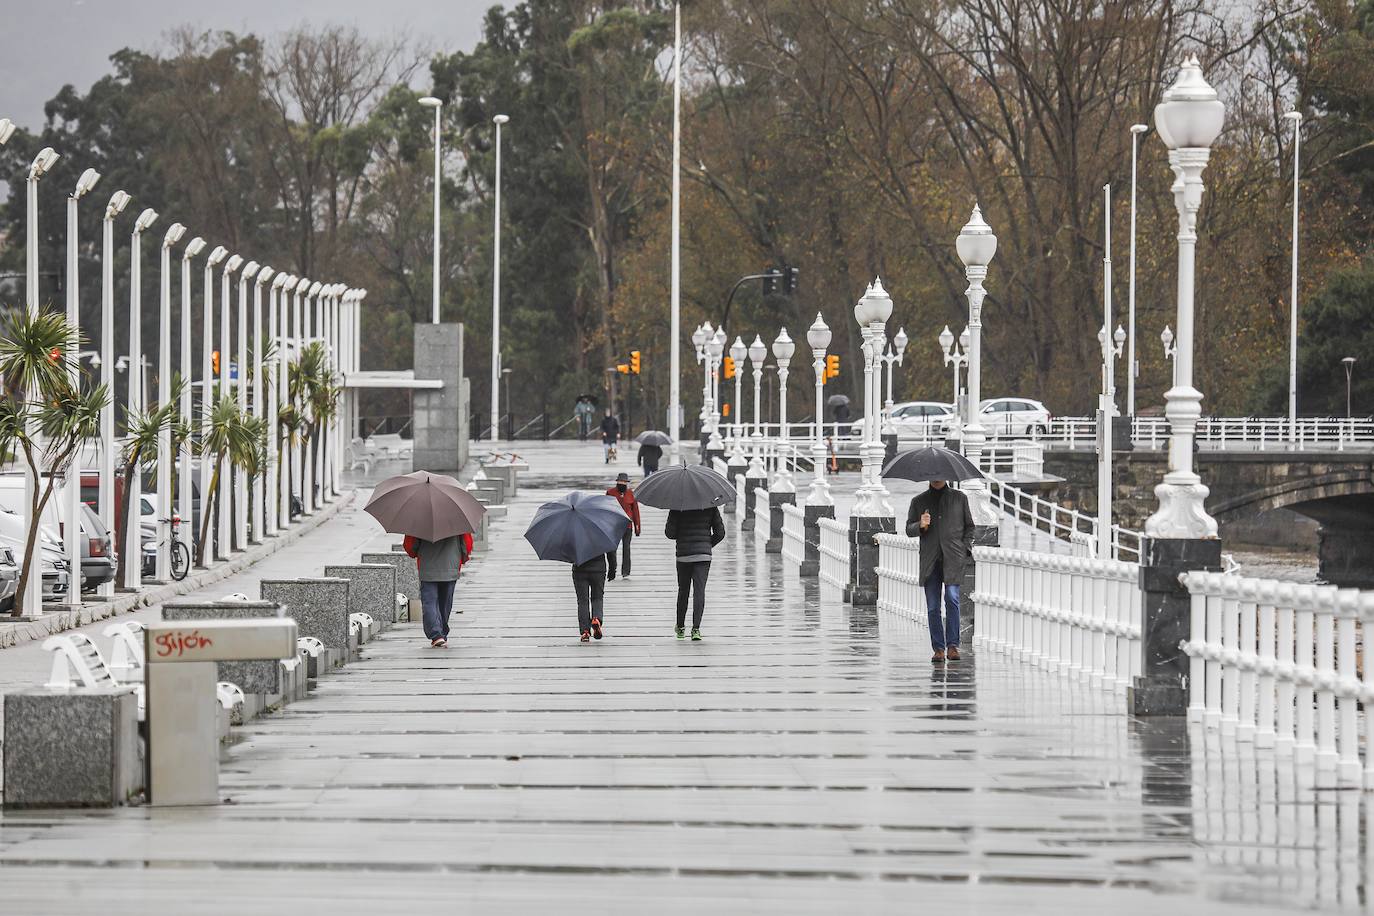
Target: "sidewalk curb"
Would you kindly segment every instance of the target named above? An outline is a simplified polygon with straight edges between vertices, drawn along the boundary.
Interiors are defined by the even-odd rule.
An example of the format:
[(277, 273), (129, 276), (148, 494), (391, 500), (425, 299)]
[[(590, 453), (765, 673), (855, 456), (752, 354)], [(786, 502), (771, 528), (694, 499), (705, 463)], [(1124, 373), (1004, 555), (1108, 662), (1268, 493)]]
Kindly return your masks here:
[(17, 620), (12, 624), (0, 616), (0, 650), (9, 648), (145, 607), (158, 605), (171, 598), (196, 591), (244, 570), (304, 536), (352, 504), (358, 490), (350, 489), (285, 532), (274, 536), (210, 569), (192, 573), (183, 581), (167, 583), (131, 594), (121, 595), (110, 601), (85, 604), (75, 610), (55, 612), (36, 619)]

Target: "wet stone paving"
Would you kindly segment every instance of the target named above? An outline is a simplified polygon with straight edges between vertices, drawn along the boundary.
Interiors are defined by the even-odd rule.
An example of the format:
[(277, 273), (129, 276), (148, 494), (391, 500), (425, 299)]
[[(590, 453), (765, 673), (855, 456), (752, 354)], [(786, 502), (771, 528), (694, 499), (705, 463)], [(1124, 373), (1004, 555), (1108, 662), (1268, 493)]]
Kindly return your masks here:
[[(522, 448), (533, 468), (460, 584), (450, 649), (432, 650), (415, 624), (399, 624), (365, 648), (363, 660), (320, 682), (309, 699), (238, 728), (221, 765), (222, 805), (216, 808), (12, 813), (0, 817), (0, 913), (454, 913), (911, 913), (932, 905), (953, 913), (1260, 913), (1365, 907), (1367, 804), (1361, 793), (1314, 786), (1308, 774), (1190, 736), (1184, 723), (1131, 721), (1119, 697), (1009, 659), (972, 650), (959, 663), (932, 665), (924, 628), (900, 616), (850, 607), (733, 528), (712, 566), (703, 643), (673, 638), (673, 545), (662, 537), (664, 513), (646, 508), (630, 577), (606, 588), (606, 640), (579, 645), (568, 567), (536, 562), (520, 535), (538, 504), (570, 489), (607, 485), (599, 447), (589, 444)], [(364, 494), (309, 540), (361, 522)]]

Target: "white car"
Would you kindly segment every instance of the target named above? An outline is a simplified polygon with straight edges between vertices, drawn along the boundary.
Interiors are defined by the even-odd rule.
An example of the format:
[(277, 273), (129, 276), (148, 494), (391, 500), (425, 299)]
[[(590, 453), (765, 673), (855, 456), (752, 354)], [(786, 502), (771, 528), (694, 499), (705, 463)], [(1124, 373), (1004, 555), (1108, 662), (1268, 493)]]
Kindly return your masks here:
[[(938, 438), (943, 436), (953, 414), (953, 407), (950, 403), (927, 401), (908, 401), (894, 404), (891, 412), (893, 425), (897, 430), (899, 438), (908, 439)], [(851, 435), (861, 435), (863, 420), (859, 418), (851, 421)]]
[(991, 435), (1007, 437), (1027, 437), (1049, 433), (1051, 416), (1043, 403), (1030, 399), (1011, 397), (986, 399), (981, 402), (980, 423)]

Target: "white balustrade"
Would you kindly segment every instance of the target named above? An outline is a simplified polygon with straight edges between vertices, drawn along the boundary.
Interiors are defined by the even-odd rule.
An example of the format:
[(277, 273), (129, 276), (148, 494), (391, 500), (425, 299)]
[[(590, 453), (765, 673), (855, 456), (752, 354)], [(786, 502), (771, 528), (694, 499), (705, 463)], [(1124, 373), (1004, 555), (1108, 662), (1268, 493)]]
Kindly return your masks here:
[(1374, 698), (1374, 683), (1365, 677), (1356, 657), (1359, 632), (1374, 624), (1374, 592), (1205, 572), (1191, 572), (1179, 577), (1191, 596), (1190, 636), (1181, 646), (1190, 659), (1188, 718), (1228, 738), (1293, 756), (1299, 764), (1314, 763), (1318, 771), (1337, 771), (1343, 783), (1374, 788), (1374, 737), (1360, 720)]
[(924, 590), (920, 580), (919, 539), (887, 533), (874, 536), (879, 548), (877, 608), (915, 621), (922, 627), (928, 628), (927, 608)]
[(820, 535), (819, 548), (819, 577), (821, 581), (838, 588), (843, 588), (848, 584), (850, 553), (849, 531), (846, 523), (834, 519), (822, 517), (818, 521)]
[[(1198, 422), (1195, 437), (1200, 449), (1233, 451), (1298, 450), (1338, 450), (1374, 447), (1374, 418), (1305, 417), (1292, 424), (1287, 417), (1202, 417)], [(1096, 445), (1096, 419), (1091, 417), (1054, 417), (1045, 432), (1027, 434), (1023, 427), (997, 429), (994, 424), (989, 430), (989, 445), (1012, 440), (1032, 440), (1046, 446), (1067, 449), (1093, 449)], [(1166, 417), (1135, 417), (1132, 422), (1132, 438), (1138, 447), (1153, 450), (1164, 449), (1169, 437), (1169, 426)]]
[(1143, 595), (1138, 585), (1139, 565), (1120, 561), (978, 546), (973, 550), (978, 569), (974, 644), (1121, 692), (1139, 672)]
[[(1064, 508), (1056, 503), (993, 478), (988, 478), (987, 482), (991, 503), (1003, 516), (1000, 543), (1004, 546), (1050, 553), (1084, 553), (1078, 545), (1085, 539), (1096, 541), (1097, 519), (1073, 509)], [(1140, 533), (1114, 525), (1112, 529), (1112, 559), (1135, 562), (1140, 559), (1144, 539)]]
[(804, 526), (805, 514), (803, 508), (793, 504), (783, 504), (782, 509), (783, 515), (782, 546), (781, 552), (783, 559), (789, 563), (800, 564), (805, 560), (805, 533)]
[(770, 526), (770, 493), (763, 485), (755, 488), (753, 492), (754, 512), (754, 540), (761, 542), (766, 542), (769, 536)]

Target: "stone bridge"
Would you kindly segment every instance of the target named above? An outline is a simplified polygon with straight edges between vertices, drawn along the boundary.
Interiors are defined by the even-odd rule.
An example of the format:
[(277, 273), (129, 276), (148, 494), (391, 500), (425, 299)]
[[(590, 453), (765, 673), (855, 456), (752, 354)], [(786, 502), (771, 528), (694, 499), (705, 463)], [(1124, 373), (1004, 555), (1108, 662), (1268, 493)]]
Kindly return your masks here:
[[(1206, 509), (1223, 525), (1223, 537), (1257, 517), (1279, 510), (1289, 510), (1316, 522), (1320, 575), (1334, 585), (1367, 588), (1374, 586), (1374, 452), (1203, 452), (1195, 456), (1198, 472), (1211, 492)], [(1140, 530), (1157, 503), (1153, 491), (1168, 467), (1164, 451), (1139, 451), (1115, 454), (1114, 514), (1119, 524)], [(1056, 487), (1062, 504), (1096, 512), (1096, 456), (1090, 453), (1045, 452), (1045, 473), (1065, 479)], [(1280, 532), (1259, 533), (1265, 542), (1285, 543)], [(1251, 528), (1247, 540), (1256, 540), (1256, 530)]]

